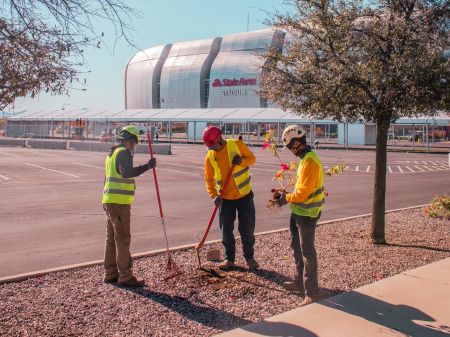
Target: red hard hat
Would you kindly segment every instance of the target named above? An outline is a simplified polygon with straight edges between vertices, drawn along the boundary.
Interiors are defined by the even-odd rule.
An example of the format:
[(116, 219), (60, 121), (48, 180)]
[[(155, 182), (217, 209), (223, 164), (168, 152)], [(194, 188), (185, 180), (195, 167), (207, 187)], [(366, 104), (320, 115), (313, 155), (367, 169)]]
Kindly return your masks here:
[(214, 126), (209, 126), (204, 130), (203, 135), (203, 140), (206, 146), (209, 147), (213, 146), (217, 143), (220, 138), (222, 133), (220, 129)]

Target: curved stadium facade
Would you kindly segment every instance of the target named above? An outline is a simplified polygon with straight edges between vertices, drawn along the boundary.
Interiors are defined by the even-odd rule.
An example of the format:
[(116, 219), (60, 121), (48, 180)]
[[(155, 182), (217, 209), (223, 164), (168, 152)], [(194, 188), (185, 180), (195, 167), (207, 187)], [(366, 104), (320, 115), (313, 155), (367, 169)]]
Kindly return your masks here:
[(281, 53), (285, 37), (285, 32), (274, 29), (266, 29), (257, 31), (235, 34), (226, 36), (194, 41), (181, 42), (153, 47), (138, 53), (128, 63), (125, 72), (125, 109), (227, 108), (259, 108), (276, 107), (258, 95), (260, 79), (260, 68), (262, 60), (259, 56), (269, 48), (277, 48)]

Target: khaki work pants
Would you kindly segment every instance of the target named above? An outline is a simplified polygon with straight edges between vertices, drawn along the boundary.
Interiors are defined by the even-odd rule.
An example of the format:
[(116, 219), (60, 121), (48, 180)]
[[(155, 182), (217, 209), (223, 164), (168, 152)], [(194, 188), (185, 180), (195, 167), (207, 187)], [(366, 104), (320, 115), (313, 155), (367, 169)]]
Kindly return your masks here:
[(105, 280), (111, 279), (117, 277), (119, 282), (125, 282), (129, 280), (133, 277), (132, 268), (132, 261), (130, 251), (131, 236), (130, 225), (131, 205), (113, 204), (103, 204), (103, 208), (106, 212), (107, 217), (106, 238), (105, 245), (104, 264), (105, 274), (104, 276)]

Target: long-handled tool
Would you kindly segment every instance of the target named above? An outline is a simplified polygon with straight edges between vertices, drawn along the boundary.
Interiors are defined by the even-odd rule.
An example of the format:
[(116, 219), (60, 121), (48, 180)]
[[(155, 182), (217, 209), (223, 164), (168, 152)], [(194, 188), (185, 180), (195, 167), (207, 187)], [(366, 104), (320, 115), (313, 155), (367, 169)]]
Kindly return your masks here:
[[(200, 250), (203, 246), (206, 240), (208, 234), (212, 225), (214, 219), (218, 209), (218, 206), (216, 205), (212, 213), (208, 224), (204, 234), (201, 240), (197, 245), (196, 247), (196, 251), (199, 268), (200, 269), (202, 269), (200, 255)], [(228, 184), (235, 166), (233, 163), (230, 169), (220, 192), (219, 197), (223, 196), (224, 191)]]
[[(161, 221), (162, 226), (165, 238), (166, 246), (166, 253), (168, 259), (166, 269), (167, 274), (164, 278), (165, 281), (180, 275), (183, 273), (180, 268), (176, 265), (175, 261), (174, 261), (169, 248), (169, 244), (167, 234), (163, 213), (160, 195), (157, 177), (156, 168), (153, 168), (153, 173), (158, 203)], [(153, 160), (153, 154), (152, 143), (150, 133), (148, 133), (147, 135), (150, 157)]]

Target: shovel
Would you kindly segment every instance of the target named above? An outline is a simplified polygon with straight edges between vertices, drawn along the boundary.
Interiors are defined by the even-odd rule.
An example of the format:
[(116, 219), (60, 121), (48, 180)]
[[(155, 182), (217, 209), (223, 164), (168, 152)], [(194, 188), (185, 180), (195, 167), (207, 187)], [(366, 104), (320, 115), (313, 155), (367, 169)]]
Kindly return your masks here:
[[(215, 206), (212, 213), (210, 218), (206, 229), (202, 239), (201, 240), (197, 245), (196, 248), (197, 259), (199, 267), (199, 269), (202, 269), (201, 261), (200, 256), (200, 249), (203, 247), (211, 227), (219, 206)], [(219, 197), (222, 197), (225, 189), (227, 186), (231, 177), (233, 170), (235, 166), (233, 163), (223, 185), (219, 195)], [(214, 253), (210, 253), (210, 255), (214, 255)]]

